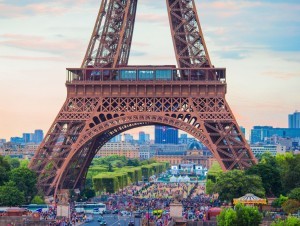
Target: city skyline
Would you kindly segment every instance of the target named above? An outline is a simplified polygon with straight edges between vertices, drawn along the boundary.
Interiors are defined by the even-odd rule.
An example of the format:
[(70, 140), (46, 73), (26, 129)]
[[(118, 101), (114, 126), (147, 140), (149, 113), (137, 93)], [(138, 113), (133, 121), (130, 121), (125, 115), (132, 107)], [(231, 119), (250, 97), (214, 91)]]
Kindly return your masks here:
[[(294, 0), (282, 1), (218, 1), (196, 0), (198, 12), (211, 60), (216, 67), (227, 67), (227, 76), (228, 92), (226, 98), (240, 126), (247, 128), (248, 138), (250, 129), (255, 125), (268, 125), (276, 127), (288, 127), (288, 115), (300, 109), (300, 102), (297, 98), (300, 93), (298, 86), (300, 82), (300, 45), (299, 41), (300, 21), (298, 14), (300, 7), (300, 3)], [(1, 64), (0, 75), (0, 103), (0, 138), (8, 138), (23, 131), (30, 131), (38, 127), (47, 132), (66, 97), (65, 78), (65, 67), (80, 67), (85, 52), (101, 0), (73, 1), (67, 0), (50, 2), (42, 0), (12, 1), (1, 0), (0, 5), (0, 24), (2, 28), (0, 34), (0, 60)], [(139, 3), (131, 53), (129, 64), (175, 64), (175, 60), (168, 20), (165, 1), (157, 1), (141, 0)], [(133, 133), (137, 135), (141, 128), (137, 128)], [(147, 134), (149, 129), (144, 129)]]

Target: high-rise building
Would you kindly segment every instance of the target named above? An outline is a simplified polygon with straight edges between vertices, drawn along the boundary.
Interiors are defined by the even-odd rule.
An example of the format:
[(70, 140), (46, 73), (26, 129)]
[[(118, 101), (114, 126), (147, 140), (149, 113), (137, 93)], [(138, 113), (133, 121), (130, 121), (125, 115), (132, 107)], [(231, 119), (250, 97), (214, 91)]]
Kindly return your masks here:
[(242, 126), (240, 126), (241, 131), (244, 135), (244, 137), (246, 133), (246, 129)]
[(121, 142), (122, 138), (122, 136), (123, 135), (119, 134), (117, 135), (110, 140), (109, 142)]
[(28, 143), (32, 141), (32, 134), (30, 133), (23, 133), (23, 137), (24, 143)]
[(139, 144), (144, 144), (146, 140), (145, 132), (141, 131), (139, 133), (139, 141), (138, 139)]
[(155, 143), (158, 144), (178, 144), (178, 129), (171, 127), (159, 125), (156, 125), (155, 128)]
[(0, 139), (0, 143), (6, 143), (6, 139)]
[(33, 138), (34, 143), (38, 144), (42, 142), (44, 135), (43, 134), (43, 130), (40, 130), (38, 129), (34, 131), (34, 140)]
[(300, 128), (300, 112), (298, 112), (296, 111), (295, 113), (291, 114), (288, 115), (288, 124), (289, 128)]
[(124, 134), (124, 141), (127, 142), (132, 142), (134, 140), (132, 135), (130, 134)]
[(263, 143), (269, 138), (275, 135), (279, 136), (277, 137), (288, 138), (296, 138), (300, 137), (300, 128), (274, 128), (271, 126), (254, 126), (252, 130), (251, 131), (251, 139), (250, 137), (251, 144), (262, 143)]
[(150, 142), (150, 134), (145, 134), (145, 141), (146, 143)]
[(23, 144), (24, 142), (23, 138), (21, 137), (11, 137), (10, 140), (11, 143), (18, 144)]

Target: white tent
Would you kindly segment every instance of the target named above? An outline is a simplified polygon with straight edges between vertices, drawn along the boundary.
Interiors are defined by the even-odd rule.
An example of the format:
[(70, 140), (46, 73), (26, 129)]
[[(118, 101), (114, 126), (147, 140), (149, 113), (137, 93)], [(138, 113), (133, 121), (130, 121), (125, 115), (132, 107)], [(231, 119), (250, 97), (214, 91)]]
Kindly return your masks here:
[(190, 178), (186, 175), (183, 179), (183, 182), (190, 182)]
[(177, 178), (173, 175), (170, 179), (170, 182), (177, 182)]

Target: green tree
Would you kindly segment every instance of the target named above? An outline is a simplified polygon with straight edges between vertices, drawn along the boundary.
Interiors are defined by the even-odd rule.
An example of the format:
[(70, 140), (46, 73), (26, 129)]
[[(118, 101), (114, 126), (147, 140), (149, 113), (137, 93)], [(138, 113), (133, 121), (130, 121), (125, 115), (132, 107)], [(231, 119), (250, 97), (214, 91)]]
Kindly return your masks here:
[(108, 163), (108, 172), (113, 172), (114, 171), (111, 163)]
[(88, 188), (84, 189), (81, 193), (81, 196), (86, 197), (84, 198), (89, 199), (95, 197), (96, 194), (94, 189)]
[(0, 165), (0, 186), (2, 185), (9, 180), (9, 171), (7, 171), (4, 167)]
[(9, 162), (11, 166), (12, 169), (20, 167), (20, 161), (18, 159), (14, 158), (12, 158), (10, 162)]
[(221, 211), (220, 215), (217, 216), (217, 222), (219, 226), (238, 226), (237, 223), (237, 212), (230, 208), (226, 208)]
[(272, 202), (272, 206), (276, 208), (281, 208), (282, 204), (289, 199), (288, 198), (288, 197), (281, 195), (280, 196), (280, 197), (276, 199)]
[(296, 200), (290, 199), (289, 199), (282, 204), (282, 209), (283, 209), (285, 213), (291, 214), (296, 213), (299, 209), (300, 211), (300, 202)]
[(300, 187), (296, 188), (293, 188), (295, 189), (291, 190), (289, 194), (288, 193), (288, 198), (291, 199), (297, 200), (300, 201)]
[(9, 163), (7, 159), (0, 155), (0, 186), (2, 185), (9, 180), (9, 172), (11, 168)]
[(276, 220), (276, 222), (274, 222), (270, 225), (273, 226), (299, 226), (300, 224), (300, 219), (296, 217), (290, 216), (288, 218), (284, 220), (280, 219)]
[(246, 171), (246, 174), (251, 175), (257, 175), (261, 177), (264, 189), (265, 189), (267, 197), (268, 196), (275, 197), (279, 196), (282, 191), (282, 187), (280, 173), (279, 169), (275, 166), (268, 163), (270, 162), (274, 163), (276, 159), (272, 160), (269, 159), (268, 161), (264, 161), (267, 163), (260, 163), (256, 165), (254, 165)]
[(16, 206), (21, 205), (25, 203), (25, 199), (24, 192), (21, 192), (13, 181), (8, 181), (10, 182), (6, 182), (3, 186), (0, 186), (0, 206)]
[(215, 184), (211, 179), (207, 179), (206, 184), (206, 193), (211, 195), (215, 193)]
[(284, 194), (288, 193), (293, 189), (299, 187), (300, 187), (300, 179), (299, 181), (300, 175), (300, 155), (295, 155), (288, 153), (285, 155), (280, 155), (276, 156), (276, 161), (280, 171)]
[(237, 215), (237, 225), (240, 226), (259, 226), (262, 220), (262, 214), (259, 212), (257, 207), (245, 206), (241, 204), (237, 204), (235, 207), (235, 208)]
[(230, 201), (232, 202), (233, 198), (237, 198), (242, 196), (248, 193), (252, 193), (260, 197), (264, 197), (265, 195), (265, 191), (263, 187), (262, 182), (260, 177), (255, 175), (246, 175), (244, 171), (238, 170), (233, 170), (226, 172), (225, 172), (218, 175), (215, 187), (217, 193), (219, 193), (219, 196), (221, 200), (225, 200)]
[(258, 211), (257, 207), (255, 207), (245, 206), (241, 204), (238, 204), (235, 206), (235, 210), (228, 208), (223, 210), (217, 218), (218, 226), (259, 226), (262, 220), (262, 214)]
[(4, 158), (4, 157), (0, 155), (0, 166), (2, 166), (6, 171), (10, 171), (11, 168), (9, 162), (8, 163), (7, 158)]
[(18, 168), (11, 170), (10, 175), (10, 180), (14, 182), (19, 190), (24, 192), (24, 194), (28, 203), (32, 200), (31, 199), (36, 195), (37, 191), (36, 187), (37, 177), (36, 173), (27, 168), (21, 167), (19, 168)]
[(28, 167), (29, 163), (29, 160), (27, 159), (23, 159), (21, 160), (20, 161), (20, 167)]
[(44, 199), (40, 196), (36, 195), (36, 197), (35, 195), (31, 202), (31, 204), (45, 204)]

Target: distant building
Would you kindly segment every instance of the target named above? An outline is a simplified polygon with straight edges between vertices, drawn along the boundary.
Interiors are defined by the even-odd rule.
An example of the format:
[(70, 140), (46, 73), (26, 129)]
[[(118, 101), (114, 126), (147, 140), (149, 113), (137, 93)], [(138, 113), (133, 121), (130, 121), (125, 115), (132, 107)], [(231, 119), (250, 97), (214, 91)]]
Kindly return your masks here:
[(288, 115), (288, 124), (289, 128), (300, 128), (300, 112), (298, 112), (296, 111), (295, 113), (291, 114)]
[(153, 157), (155, 153), (151, 153), (150, 150), (150, 145), (140, 145), (139, 148), (139, 157), (142, 161), (143, 160), (149, 159)]
[(131, 145), (133, 144), (126, 142), (123, 141), (119, 142), (109, 142), (107, 143), (103, 146), (101, 148), (97, 153), (96, 156), (101, 157), (109, 156), (114, 155), (124, 156), (128, 158), (139, 158), (139, 149), (137, 146)]
[(148, 143), (150, 142), (150, 134), (145, 134), (145, 142)]
[(139, 138), (138, 143), (140, 144), (144, 144), (146, 141), (146, 137), (145, 132), (141, 131), (139, 133)]
[(275, 135), (276, 135), (283, 138), (296, 138), (300, 137), (300, 128), (274, 128), (271, 126), (254, 126), (252, 130), (251, 131), (251, 136), (250, 138), (251, 144), (262, 143), (263, 143), (269, 138)]
[(34, 139), (33, 138), (34, 143), (39, 144), (42, 142), (44, 136), (43, 131), (44, 130), (40, 130), (38, 129), (34, 131), (34, 137), (33, 135)]
[(24, 139), (21, 137), (11, 137), (10, 140), (11, 143), (19, 144), (23, 144), (24, 143)]
[(117, 135), (110, 140), (109, 142), (118, 142), (122, 141), (122, 136), (123, 135), (119, 134)]
[(159, 125), (156, 125), (155, 128), (155, 143), (158, 144), (178, 144), (178, 129), (171, 127)]
[(129, 143), (134, 141), (133, 136), (130, 134), (124, 134), (124, 140), (125, 142), (129, 142)]
[(207, 156), (203, 155), (203, 145), (199, 142), (195, 140), (188, 145), (184, 145), (184, 150), (178, 151), (166, 151), (164, 150), (160, 152), (157, 152), (154, 158), (157, 161), (163, 162), (164, 161), (170, 162), (170, 164), (187, 164), (202, 165), (203, 167), (210, 168), (212, 162), (216, 160), (211, 156)]
[(250, 146), (252, 151), (255, 156), (263, 154), (268, 152), (272, 154), (274, 156), (276, 156), (277, 153), (284, 154), (286, 151), (286, 147), (281, 145), (252, 145)]
[(6, 139), (0, 139), (0, 143), (3, 143), (1, 144), (6, 143)]
[(245, 137), (246, 133), (246, 129), (242, 126), (240, 126), (241, 131), (244, 135)]
[(24, 143), (28, 143), (32, 142), (32, 134), (30, 133), (23, 133), (23, 137)]

